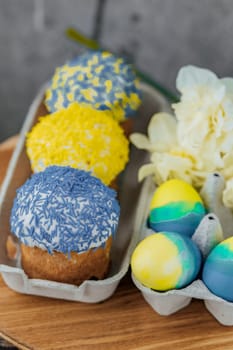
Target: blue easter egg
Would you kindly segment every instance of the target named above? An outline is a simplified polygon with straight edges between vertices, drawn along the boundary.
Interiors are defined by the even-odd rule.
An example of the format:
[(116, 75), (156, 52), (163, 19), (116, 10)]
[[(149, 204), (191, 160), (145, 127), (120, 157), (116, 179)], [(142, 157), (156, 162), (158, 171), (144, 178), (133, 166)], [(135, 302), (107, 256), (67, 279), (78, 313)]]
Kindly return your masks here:
[(208, 256), (205, 262), (203, 269), (202, 277), (203, 281), (210, 291), (216, 295), (228, 301), (233, 302), (233, 237), (230, 237), (217, 245), (211, 252)]

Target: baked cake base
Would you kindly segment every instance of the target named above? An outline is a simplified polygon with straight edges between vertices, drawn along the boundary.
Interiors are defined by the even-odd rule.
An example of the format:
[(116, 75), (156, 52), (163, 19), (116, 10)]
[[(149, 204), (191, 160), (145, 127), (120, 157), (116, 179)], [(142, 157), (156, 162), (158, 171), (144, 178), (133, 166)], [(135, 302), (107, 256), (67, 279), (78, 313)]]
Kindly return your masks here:
[(108, 272), (110, 259), (110, 251), (112, 243), (112, 237), (109, 237), (106, 243), (105, 247), (101, 247), (96, 249), (92, 249), (86, 252), (82, 253), (71, 252), (69, 258), (67, 254), (65, 254), (58, 252), (53, 252), (53, 254), (49, 254), (48, 252), (37, 247), (29, 247), (21, 243), (21, 261), (23, 269), (29, 278), (42, 279), (77, 285), (80, 285), (83, 281), (91, 279), (103, 279)]

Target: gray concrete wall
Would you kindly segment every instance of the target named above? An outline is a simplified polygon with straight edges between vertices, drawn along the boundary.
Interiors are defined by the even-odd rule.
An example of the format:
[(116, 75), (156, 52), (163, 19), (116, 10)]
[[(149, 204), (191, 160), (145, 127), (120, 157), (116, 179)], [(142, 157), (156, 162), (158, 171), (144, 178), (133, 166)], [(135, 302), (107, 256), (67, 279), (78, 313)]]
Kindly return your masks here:
[(191, 63), (212, 69), (221, 76), (233, 76), (233, 67), (232, 63), (233, 49), (232, 37), (233, 29), (233, 0), (105, 0), (99, 31), (96, 27), (96, 16), (101, 0), (0, 0), (0, 141), (9, 136), (19, 131), (24, 119), (29, 105), (42, 83), (50, 78), (56, 65), (61, 64), (67, 59), (80, 52), (80, 48), (64, 36), (64, 29), (69, 26), (76, 26), (89, 36), (99, 34), (102, 45), (116, 52), (126, 54), (140, 68), (175, 91), (175, 79), (178, 69), (183, 65)]

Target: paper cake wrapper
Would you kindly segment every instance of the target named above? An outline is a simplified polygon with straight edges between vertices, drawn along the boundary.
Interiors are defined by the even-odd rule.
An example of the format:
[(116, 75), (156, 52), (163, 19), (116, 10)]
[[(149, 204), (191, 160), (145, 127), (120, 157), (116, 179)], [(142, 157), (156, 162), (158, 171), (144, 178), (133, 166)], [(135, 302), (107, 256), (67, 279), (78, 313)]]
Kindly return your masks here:
[[(137, 288), (139, 289), (147, 302), (158, 314), (166, 316), (170, 315), (189, 305), (193, 298), (203, 300), (205, 305), (208, 310), (221, 324), (230, 326), (233, 325), (233, 303), (228, 302), (210, 292), (201, 279), (194, 281), (185, 288), (163, 292), (158, 292), (146, 287), (139, 282), (132, 273), (132, 279)], [(211, 207), (215, 212), (210, 213), (205, 216), (194, 234), (194, 239), (206, 257), (210, 248), (208, 239), (201, 238), (206, 237), (216, 234), (216, 236), (221, 238), (222, 231), (222, 221), (233, 227), (233, 222), (230, 217), (228, 211), (219, 200), (220, 196), (219, 193), (224, 188), (223, 184), (223, 180), (219, 174), (210, 174), (204, 186), (201, 194), (206, 203), (211, 203)], [(137, 219), (136, 224), (138, 225), (137, 230), (137, 243), (154, 231), (147, 228), (146, 223), (148, 217), (150, 201), (153, 194), (156, 188), (150, 176), (144, 182), (138, 204)], [(216, 215), (221, 213), (221, 219)]]

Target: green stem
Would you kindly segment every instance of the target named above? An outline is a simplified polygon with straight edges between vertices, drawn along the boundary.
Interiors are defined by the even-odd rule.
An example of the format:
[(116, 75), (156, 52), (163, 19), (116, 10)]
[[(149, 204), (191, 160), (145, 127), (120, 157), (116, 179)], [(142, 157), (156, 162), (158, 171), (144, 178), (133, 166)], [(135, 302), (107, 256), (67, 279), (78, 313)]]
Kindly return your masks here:
[(164, 86), (159, 83), (150, 77), (146, 74), (144, 72), (140, 71), (136, 68), (136, 73), (141, 80), (142, 80), (156, 89), (165, 97), (172, 103), (175, 103), (179, 101), (179, 98), (172, 92)]
[[(110, 51), (100, 46), (100, 44), (96, 41), (87, 37), (79, 31), (71, 27), (66, 29), (66, 33), (67, 37), (81, 45), (89, 49), (94, 50), (100, 50), (105, 51), (103, 50)], [(140, 79), (155, 88), (164, 96), (173, 103), (178, 101), (179, 99), (177, 95), (176, 95), (164, 86), (155, 80), (150, 77), (145, 73), (140, 70), (136, 69), (136, 73)]]
[(93, 50), (97, 50), (101, 48), (100, 47), (98, 43), (94, 40), (87, 37), (80, 32), (73, 28), (67, 28), (65, 32), (67, 36), (67, 37), (80, 44), (88, 48)]

